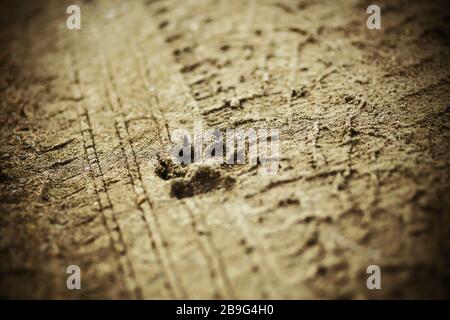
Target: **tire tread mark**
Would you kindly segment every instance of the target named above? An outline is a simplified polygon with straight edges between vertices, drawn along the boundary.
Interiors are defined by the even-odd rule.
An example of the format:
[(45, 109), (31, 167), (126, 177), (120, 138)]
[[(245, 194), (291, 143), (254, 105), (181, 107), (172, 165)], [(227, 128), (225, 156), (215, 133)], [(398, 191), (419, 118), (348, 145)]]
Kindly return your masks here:
[[(225, 265), (222, 258), (218, 256), (219, 252), (215, 249), (215, 245), (211, 241), (211, 237), (208, 237), (207, 242), (210, 251), (215, 253), (215, 257), (214, 259), (219, 267), (220, 272), (218, 273), (221, 275), (223, 284), (226, 289), (226, 294), (231, 297), (234, 296), (234, 290), (232, 287), (231, 282), (227, 273)], [(190, 88), (187, 84), (186, 81), (180, 72), (178, 70), (174, 71), (177, 76), (180, 86), (184, 89), (185, 95), (191, 102), (193, 107), (194, 117), (196, 116), (201, 117), (200, 108), (199, 110), (198, 102), (193, 96)], [(160, 38), (161, 36), (157, 33), (155, 36), (159, 38), (159, 42), (164, 45), (164, 41)], [(185, 204), (186, 210), (190, 210), (190, 208)], [(193, 218), (193, 215), (190, 216)]]
[[(143, 182), (139, 164), (137, 158), (132, 142), (129, 136), (128, 126), (123, 113), (123, 108), (121, 100), (118, 93), (111, 67), (105, 59), (104, 64), (107, 86), (106, 93), (110, 107), (114, 112), (119, 114), (119, 117), (115, 119), (116, 130), (121, 146), (126, 163), (128, 174), (132, 183), (134, 192), (136, 196), (136, 204), (141, 213), (142, 218), (151, 241), (151, 245), (157, 255), (160, 264), (167, 279), (166, 280), (165, 286), (172, 296), (180, 298), (187, 298), (187, 293), (177, 272), (170, 254), (167, 243), (162, 233), (159, 221), (156, 214), (153, 211), (153, 206)], [(127, 154), (131, 155), (130, 159)]]
[[(203, 241), (203, 237), (199, 236), (200, 232), (197, 227), (197, 224), (193, 215), (189, 208), (183, 203), (186, 207), (186, 211), (189, 215), (191, 219), (191, 225), (194, 235), (194, 240), (204, 256), (206, 261), (209, 268), (209, 274), (213, 283), (214, 288), (218, 291), (220, 291), (219, 288), (217, 276), (219, 274), (220, 267), (215, 269), (214, 264), (214, 254), (208, 253), (209, 245)], [(146, 75), (145, 68), (142, 61), (142, 56), (138, 48), (134, 57), (136, 66), (139, 72), (141, 81), (142, 81), (144, 87), (150, 87), (150, 81)], [(160, 133), (161, 144), (167, 143), (171, 143), (171, 137), (169, 132), (168, 125), (165, 119), (164, 113), (159, 105), (159, 101), (155, 94), (155, 101), (158, 105), (157, 104), (157, 108), (162, 115), (163, 126), (167, 129), (167, 139), (163, 139)], [(154, 121), (159, 128), (158, 120), (153, 116)], [(226, 291), (221, 294), (224, 295), (229, 295), (229, 291), (228, 294)]]
[[(222, 285), (224, 289), (224, 293), (231, 299), (236, 299), (236, 294), (231, 281), (228, 274), (224, 260), (213, 239), (211, 233), (207, 227), (206, 221), (203, 219), (196, 220), (192, 210), (189, 205), (189, 201), (196, 208), (200, 208), (200, 207), (196, 200), (192, 198), (190, 201), (184, 200), (182, 202), (186, 209), (186, 211), (189, 215), (191, 219), (192, 226), (194, 230), (197, 235), (200, 233), (199, 230), (203, 230), (203, 233), (207, 236), (199, 238), (203, 243), (203, 247), (205, 250), (205, 255), (212, 257), (210, 263), (216, 265), (215, 269), (214, 274), (217, 274), (217, 270), (221, 278)], [(196, 228), (200, 225), (200, 229)], [(208, 255), (206, 251), (210, 252)]]
[(72, 70), (72, 85), (75, 97), (79, 100), (77, 111), (84, 152), (94, 187), (98, 204), (102, 217), (102, 222), (107, 232), (109, 239), (111, 248), (119, 260), (118, 267), (123, 287), (129, 292), (133, 292), (135, 297), (139, 299), (142, 298), (142, 293), (137, 284), (133, 266), (127, 254), (127, 247), (124, 241), (120, 226), (117, 221), (109, 195), (100, 164), (90, 119), (84, 100), (85, 98), (78, 67), (72, 67), (77, 65), (74, 56), (68, 55), (68, 64), (69, 70)]
[(267, 289), (268, 278), (272, 278), (271, 282), (272, 288), (278, 288), (277, 284), (281, 278), (275, 264), (271, 258), (269, 263), (267, 258), (271, 256), (266, 248), (262, 238), (259, 233), (251, 228), (243, 215), (239, 214), (234, 210), (229, 210), (226, 206), (221, 207), (225, 213), (235, 218), (237, 226), (240, 228), (248, 248), (255, 248), (256, 255), (252, 255), (257, 262), (254, 266), (263, 268), (263, 272), (267, 275), (267, 278), (263, 276), (259, 277), (263, 289), (262, 294), (262, 299), (270, 299), (271, 295), (270, 290)]

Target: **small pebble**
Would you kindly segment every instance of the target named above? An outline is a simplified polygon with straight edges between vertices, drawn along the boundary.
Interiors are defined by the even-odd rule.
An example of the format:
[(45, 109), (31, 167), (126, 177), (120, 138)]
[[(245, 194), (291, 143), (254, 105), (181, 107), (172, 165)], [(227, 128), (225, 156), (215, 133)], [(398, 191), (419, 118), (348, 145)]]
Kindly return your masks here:
[(240, 107), (240, 100), (237, 98), (232, 98), (230, 102), (230, 106), (234, 108)]

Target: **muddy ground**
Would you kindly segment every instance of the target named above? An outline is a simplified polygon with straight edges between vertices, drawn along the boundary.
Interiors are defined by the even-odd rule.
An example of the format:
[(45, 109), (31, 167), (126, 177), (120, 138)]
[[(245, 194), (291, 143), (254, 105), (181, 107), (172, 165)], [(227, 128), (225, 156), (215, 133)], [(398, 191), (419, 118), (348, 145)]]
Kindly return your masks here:
[[(66, 29), (66, 9), (73, 1), (1, 1), (0, 63), (1, 143), (0, 164), (0, 296), (6, 298), (161, 298), (289, 298), (450, 298), (449, 126), (450, 114), (449, 10), (447, 1), (376, 1), (382, 8), (382, 30), (366, 29), (368, 1), (208, 0), (149, 0), (145, 1), (84, 1), (80, 4), (82, 30)], [(279, 128), (281, 163), (276, 176), (259, 175), (257, 165), (201, 166), (193, 164), (181, 168), (169, 161), (165, 151), (175, 128), (193, 128), (194, 121), (201, 119), (205, 128)], [(82, 290), (66, 289), (66, 267), (73, 264), (80, 266)], [(367, 290), (367, 265), (381, 266), (382, 290)]]

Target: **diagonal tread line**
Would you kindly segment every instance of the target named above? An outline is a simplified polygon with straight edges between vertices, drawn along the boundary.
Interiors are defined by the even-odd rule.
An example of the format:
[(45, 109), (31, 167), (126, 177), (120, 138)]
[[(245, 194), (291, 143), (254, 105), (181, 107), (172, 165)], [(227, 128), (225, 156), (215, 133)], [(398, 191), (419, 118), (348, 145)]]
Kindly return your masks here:
[[(207, 248), (212, 246), (203, 243), (198, 231), (196, 227), (196, 223), (194, 218), (188, 207), (183, 203), (187, 209), (187, 211), (190, 216), (192, 220), (191, 227), (192, 225), (195, 240), (200, 250), (204, 255), (208, 265), (210, 269), (210, 275), (213, 282), (214, 287), (218, 288), (216, 278), (219, 273), (223, 278), (226, 284), (230, 282), (227, 278), (226, 273), (220, 271), (220, 269), (224, 270), (224, 268), (220, 266), (224, 262), (218, 262), (219, 267), (219, 271), (215, 270), (214, 263), (214, 256), (210, 256), (207, 251)], [(143, 82), (144, 86), (148, 85), (149, 81), (145, 74), (142, 67), (141, 58), (137, 56), (136, 66), (140, 74), (141, 80)], [(164, 124), (167, 130), (167, 138), (170, 143), (171, 139), (168, 129), (168, 126), (166, 122)], [(233, 289), (228, 289), (228, 296)], [(162, 137), (160, 134), (161, 142), (163, 145)], [(163, 114), (162, 110), (158, 107), (161, 113)], [(156, 100), (157, 104), (158, 102), (157, 98)], [(227, 286), (230, 288), (230, 285)], [(162, 119), (165, 120), (165, 118)]]
[[(215, 252), (216, 256), (215, 260), (216, 260), (219, 266), (220, 274), (222, 278), (223, 283), (228, 287), (229, 295), (234, 291), (232, 287), (231, 282), (229, 279), (225, 264), (222, 258), (216, 254), (219, 252), (215, 249), (215, 245), (211, 242), (212, 240), (208, 236), (208, 242), (211, 249), (212, 247), (212, 252)], [(194, 112), (199, 115), (200, 112), (198, 102), (193, 96), (190, 88), (187, 84), (182, 74), (177, 70), (176, 73), (180, 79), (180, 83), (184, 89), (185, 93), (194, 104)], [(156, 36), (160, 38), (161, 37), (157, 32)], [(185, 205), (186, 209), (189, 210), (189, 208)], [(165, 42), (160, 39), (161, 43)]]
[[(127, 167), (127, 170), (133, 186), (133, 191), (136, 196), (136, 203), (139, 209), (146, 228), (151, 241), (152, 248), (154, 248), (161, 266), (168, 280), (165, 285), (172, 296), (175, 295), (175, 287), (180, 293), (180, 295), (186, 297), (187, 293), (175, 268), (169, 251), (165, 247), (166, 241), (162, 233), (158, 218), (152, 211), (153, 206), (150, 200), (146, 189), (143, 183), (140, 168), (134, 148), (129, 137), (128, 126), (124, 118), (122, 104), (120, 98), (117, 94), (117, 90), (110, 66), (105, 58), (104, 65), (106, 75), (107, 87), (106, 93), (109, 101), (110, 108), (114, 111), (119, 113), (120, 120), (116, 119), (116, 132), (120, 141)], [(125, 140), (129, 148), (132, 157), (131, 162), (126, 154), (125, 145)], [(145, 214), (147, 214), (153, 218), (155, 225), (153, 229)], [(155, 240), (154, 235), (160, 238), (159, 242)]]
[[(119, 271), (122, 275), (121, 280), (123, 287), (127, 288), (125, 277), (130, 277), (132, 289), (139, 300), (142, 296), (140, 288), (136, 284), (136, 279), (133, 266), (127, 254), (127, 248), (119, 225), (114, 212), (112, 206), (100, 164), (88, 112), (83, 101), (79, 106), (78, 115), (80, 127), (80, 132), (82, 136), (84, 153), (90, 169), (90, 173), (102, 217), (102, 222), (107, 232), (109, 239), (111, 248), (118, 258), (119, 262), (118, 265)], [(72, 67), (73, 71), (73, 87), (76, 96), (82, 97), (84, 96), (79, 74), (77, 67)], [(94, 163), (96, 164), (99, 172), (99, 176), (94, 176)], [(74, 57), (69, 54), (70, 66), (74, 66)], [(93, 155), (95, 162), (91, 161), (89, 149), (92, 149)], [(105, 195), (107, 204), (103, 205), (102, 193)], [(110, 226), (108, 216), (110, 216), (112, 226)], [(118, 240), (115, 239), (114, 233), (117, 234)], [(83, 126), (87, 126), (87, 130), (83, 129)], [(127, 275), (126, 267), (130, 275)], [(98, 183), (96, 178), (100, 178)], [(125, 261), (121, 261), (123, 257)]]

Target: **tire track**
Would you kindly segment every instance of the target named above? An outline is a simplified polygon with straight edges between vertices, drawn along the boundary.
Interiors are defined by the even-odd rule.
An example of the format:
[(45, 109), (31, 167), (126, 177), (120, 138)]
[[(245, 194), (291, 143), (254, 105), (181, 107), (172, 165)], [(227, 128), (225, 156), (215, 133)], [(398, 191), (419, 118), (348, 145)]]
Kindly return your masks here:
[[(167, 280), (165, 285), (171, 296), (177, 298), (188, 298), (187, 293), (175, 268), (173, 260), (169, 251), (167, 242), (162, 234), (157, 215), (153, 213), (153, 206), (143, 182), (139, 164), (129, 134), (127, 124), (124, 118), (122, 103), (119, 96), (112, 71), (106, 59), (103, 64), (106, 77), (106, 93), (110, 108), (115, 113), (120, 114), (119, 118), (115, 120), (116, 132), (120, 142), (126, 163), (128, 174), (130, 178), (136, 198), (136, 205), (141, 213), (141, 217), (145, 224), (146, 229), (151, 242), (151, 246), (155, 250), (158, 260)], [(131, 154), (131, 159), (126, 155)]]
[[(216, 271), (210, 271), (210, 276), (217, 274), (221, 276), (221, 282), (224, 289), (223, 294), (227, 297), (232, 298), (236, 297), (232, 284), (230, 280), (222, 257), (215, 244), (213, 244), (212, 236), (206, 238), (203, 242), (203, 238), (200, 239), (203, 245), (205, 257), (209, 262), (210, 267), (213, 263), (218, 266)], [(201, 117), (198, 102), (192, 95), (190, 88), (187, 84), (182, 74), (177, 71), (173, 71), (177, 76), (180, 85), (193, 107), (194, 118), (197, 117)], [(182, 202), (186, 209), (185, 211), (189, 214), (192, 220), (192, 225), (194, 233), (198, 236), (198, 231), (196, 227), (198, 222), (196, 222), (193, 213), (185, 201)], [(165, 46), (164, 41), (158, 33), (155, 33), (155, 37), (157, 37), (161, 46)], [(212, 258), (207, 258), (209, 254)], [(177, 69), (172, 67), (171, 69)]]
[[(209, 267), (209, 274), (213, 283), (213, 287), (216, 289), (217, 293), (220, 292), (220, 285), (217, 284), (221, 281), (217, 277), (218, 273), (222, 275), (223, 279), (227, 279), (225, 274), (223, 268), (218, 267), (214, 267), (216, 261), (209, 245), (203, 241), (205, 233), (199, 230), (193, 214), (184, 201), (181, 203), (186, 207), (186, 211), (190, 217), (192, 230), (194, 235), (194, 240), (205, 258)], [(150, 81), (146, 75), (146, 69), (143, 64), (141, 51), (138, 48), (134, 56), (136, 69), (139, 71), (140, 77), (144, 88), (151, 86)], [(167, 138), (163, 138), (160, 133), (161, 145), (169, 145), (172, 143), (168, 124), (165, 118), (164, 113), (160, 106), (157, 97), (155, 100), (156, 108), (161, 114), (161, 118), (163, 122), (163, 126), (166, 130)], [(227, 296), (234, 296), (231, 292), (231, 287), (228, 283), (227, 286), (221, 285), (228, 288), (221, 294)], [(158, 127), (160, 127), (157, 119), (153, 115), (153, 119)], [(224, 280), (227, 284), (229, 281)], [(134, 45), (129, 47), (135, 47)]]
[[(222, 278), (223, 283), (228, 287), (228, 295), (233, 294), (234, 289), (233, 288), (225, 267), (225, 263), (213, 240), (212, 234), (211, 237), (207, 237), (208, 243), (205, 243), (205, 247), (207, 246), (217, 257), (217, 261)], [(265, 262), (265, 259), (261, 255), (262, 249), (256, 244), (258, 241), (251, 237), (252, 233), (250, 232), (247, 224), (241, 219), (236, 219), (239, 221), (238, 226), (242, 233), (246, 242), (254, 244), (257, 249), (258, 261), (262, 262), (265, 270), (266, 275), (277, 274), (274, 272), (272, 273)], [(199, 112), (198, 104), (184, 78), (181, 73), (177, 72), (179, 78), (183, 83), (183, 87), (192, 104), (197, 106), (194, 111), (194, 117), (202, 118), (201, 112)], [(193, 198), (183, 201), (193, 221), (192, 223), (195, 231), (197, 224), (189, 206), (188, 203), (191, 202), (193, 206), (201, 211), (198, 199)], [(269, 290), (263, 290), (262, 296), (266, 296), (269, 294)], [(224, 214), (230, 215), (228, 211), (223, 207)], [(202, 221), (202, 227), (206, 228), (206, 222)], [(260, 282), (266, 281), (260, 275)], [(159, 33), (155, 36), (160, 38)], [(164, 45), (162, 39), (159, 41)], [(251, 265), (253, 262), (249, 261)]]
[(122, 274), (122, 280), (124, 288), (129, 292), (133, 292), (135, 298), (142, 299), (142, 294), (141, 290), (137, 284), (133, 267), (131, 262), (127, 255), (127, 247), (124, 241), (121, 228), (117, 221), (109, 195), (107, 187), (100, 164), (92, 128), (88, 112), (84, 102), (85, 97), (84, 94), (78, 68), (73, 66), (77, 66), (75, 58), (69, 54), (67, 65), (72, 74), (72, 87), (74, 95), (78, 105), (78, 117), (85, 155), (96, 194), (103, 224), (109, 236), (111, 249), (115, 252), (118, 262), (119, 274)]

